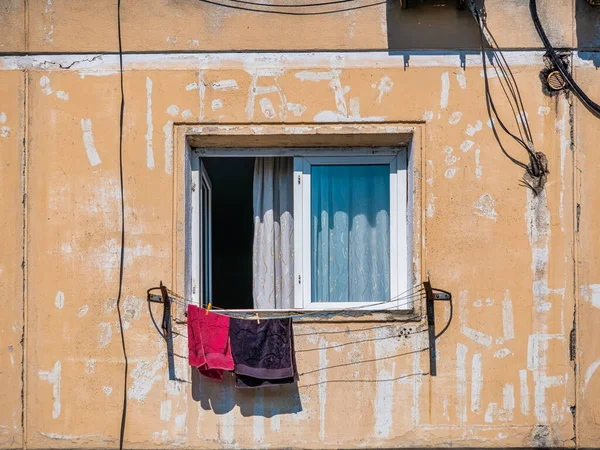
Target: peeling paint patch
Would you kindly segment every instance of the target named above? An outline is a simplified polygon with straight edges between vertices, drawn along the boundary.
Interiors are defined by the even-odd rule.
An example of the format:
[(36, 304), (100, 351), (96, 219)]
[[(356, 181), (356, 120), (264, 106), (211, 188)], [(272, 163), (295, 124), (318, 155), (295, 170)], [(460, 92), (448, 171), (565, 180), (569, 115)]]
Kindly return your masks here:
[(11, 129), (7, 126), (2, 126), (0, 129), (0, 137), (5, 138), (9, 136), (10, 134)]
[(189, 119), (193, 117), (193, 114), (191, 110), (187, 109), (181, 113), (182, 118), (185, 119)]
[(286, 105), (286, 109), (291, 112), (292, 112), (294, 116), (299, 117), (307, 110), (307, 107), (303, 105), (288, 102)]
[(460, 149), (464, 152), (466, 152), (470, 150), (474, 144), (474, 142), (470, 140), (466, 139), (468, 140), (462, 141), (464, 142), (460, 145)]
[(600, 308), (600, 284), (592, 284), (587, 287), (587, 292), (582, 296), (585, 301), (589, 303), (596, 308)]
[(443, 72), (441, 76), (441, 83), (440, 106), (441, 109), (446, 109), (448, 106), (450, 85), (449, 76), (448, 72)]
[(50, 78), (47, 76), (41, 76), (40, 79), (39, 83), (42, 89), (41, 88), (42, 92), (43, 93), (48, 96), (52, 94), (53, 92), (51, 85)]
[(216, 82), (211, 83), (211, 88), (215, 90), (235, 90), (239, 89), (237, 82), (235, 80), (229, 79), (231, 80), (223, 80)]
[(113, 388), (110, 386), (103, 386), (103, 390), (106, 396), (110, 396), (112, 394)]
[(479, 120), (477, 120), (475, 124), (475, 125), (468, 124), (467, 128), (465, 131), (466, 134), (470, 136), (474, 136), (477, 132), (481, 131), (483, 127), (483, 123)]
[(146, 97), (147, 101), (146, 116), (147, 129), (146, 136), (146, 160), (148, 169), (153, 169), (154, 167), (153, 142), (153, 130), (152, 107), (152, 93), (153, 85), (152, 80), (148, 77), (146, 77)]
[(86, 119), (81, 119), (81, 129), (83, 133), (83, 139), (84, 145), (89, 161), (92, 166), (95, 166), (101, 163), (101, 160), (97, 151), (94, 144), (94, 140), (92, 130), (92, 122), (90, 118)]
[(475, 175), (478, 180), (481, 180), (482, 174), (482, 166), (480, 162), (480, 150), (478, 147), (475, 151), (475, 162), (476, 166), (475, 171)]
[(377, 88), (379, 92), (379, 94), (377, 98), (377, 103), (380, 104), (384, 95), (392, 91), (393, 84), (392, 80), (387, 76), (385, 76), (381, 78)]
[(154, 383), (162, 379), (162, 375), (158, 374), (164, 365), (166, 352), (162, 352), (152, 365), (149, 361), (140, 361), (132, 371), (131, 374), (132, 382), (128, 392), (128, 398), (137, 400), (138, 402), (142, 402), (148, 395)]
[(89, 359), (86, 361), (85, 368), (85, 372), (88, 374), (93, 374), (95, 373), (96, 361), (95, 359)]
[(211, 108), (214, 112), (215, 111), (223, 107), (223, 104), (221, 99), (213, 99), (211, 103)]
[(432, 121), (434, 117), (434, 115), (433, 111), (425, 111), (422, 117), (424, 121), (428, 123)]
[(178, 115), (180, 110), (178, 106), (174, 104), (171, 104), (166, 110), (166, 112), (170, 115), (174, 117)]
[(112, 327), (110, 323), (106, 322), (99, 323), (98, 345), (100, 348), (104, 348), (109, 345), (112, 338)]
[(160, 410), (160, 419), (164, 421), (170, 421), (171, 419), (172, 405), (172, 400), (168, 399), (166, 400), (161, 401)]
[(8, 348), (9, 356), (12, 368), (13, 366), (14, 368), (15, 360), (14, 362), (14, 357), (13, 355), (14, 349), (13, 345), (9, 345)]
[(530, 410), (529, 401), (528, 375), (527, 370), (521, 369), (523, 370), (519, 370), (520, 388), (520, 410), (523, 415), (529, 415)]
[(52, 370), (50, 371), (39, 371), (38, 374), (40, 380), (48, 381), (52, 386), (52, 391), (53, 405), (52, 416), (55, 420), (60, 416), (61, 410), (61, 403), (60, 399), (61, 391), (61, 372), (62, 370), (60, 361), (56, 361)]
[(449, 179), (453, 178), (458, 171), (458, 168), (448, 168), (447, 170), (446, 168), (445, 175), (444, 173), (445, 178)]
[(467, 419), (467, 399), (466, 401), (467, 389), (466, 364), (467, 347), (463, 344), (459, 343), (457, 344), (456, 363), (457, 395), (457, 403), (456, 408), (458, 419), (460, 423), (465, 423)]
[(472, 367), (471, 390), (471, 410), (475, 412), (479, 411), (481, 407), (481, 392), (483, 385), (483, 379), (482, 366), (481, 353), (473, 355), (472, 361)]
[(484, 419), (486, 423), (492, 423), (497, 413), (498, 408), (497, 407), (497, 403), (489, 403), (485, 414)]
[(455, 125), (459, 123), (462, 117), (462, 112), (453, 112), (449, 119), (449, 124), (451, 125)]
[(82, 318), (87, 314), (89, 309), (88, 306), (89, 305), (84, 305), (78, 310), (77, 315), (78, 318)]
[(58, 291), (55, 297), (55, 304), (56, 308), (61, 309), (63, 309), (64, 305), (64, 294), (62, 291)]
[(548, 115), (550, 112), (550, 108), (546, 106), (540, 106), (538, 109), (538, 114), (541, 115)]
[(165, 173), (169, 175), (172, 174), (173, 166), (173, 122), (168, 120), (163, 128), (164, 138), (165, 169)]
[(68, 101), (69, 99), (69, 95), (67, 92), (60, 90), (56, 92), (57, 99), (58, 98), (64, 101)]
[(476, 215), (490, 219), (495, 221), (498, 214), (495, 210), (495, 203), (491, 195), (486, 193), (479, 198), (473, 205)]
[(463, 69), (463, 71), (456, 73), (456, 78), (459, 85), (461, 89), (466, 89), (467, 87), (467, 82), (465, 74)]
[(510, 350), (506, 348), (502, 348), (494, 353), (493, 357), (497, 359), (502, 359), (508, 356), (509, 355), (513, 354)]
[(584, 388), (585, 389), (596, 371), (600, 366), (600, 359), (598, 359), (589, 366), (585, 373)]
[(459, 292), (459, 300), (458, 304), (459, 314), (458, 314), (460, 329), (463, 334), (464, 335), (475, 342), (486, 347), (490, 347), (492, 344), (492, 337), (489, 335), (478, 330), (476, 330), (468, 326), (469, 310), (467, 306), (467, 298), (468, 292), (464, 290)]

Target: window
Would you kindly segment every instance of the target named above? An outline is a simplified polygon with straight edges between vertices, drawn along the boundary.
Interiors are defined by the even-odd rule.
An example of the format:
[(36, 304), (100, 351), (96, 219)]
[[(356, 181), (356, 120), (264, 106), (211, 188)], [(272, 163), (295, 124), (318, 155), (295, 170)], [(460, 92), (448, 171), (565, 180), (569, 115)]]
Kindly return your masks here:
[[(194, 152), (192, 161), (192, 290), (194, 301), (230, 309), (341, 309), (353, 308), (383, 310), (388, 309), (411, 309), (411, 305), (399, 298), (408, 287), (407, 181), (407, 150), (398, 148), (352, 149), (331, 150), (301, 149), (273, 149), (255, 150), (211, 149), (200, 154)], [(273, 297), (284, 298), (273, 302)]]

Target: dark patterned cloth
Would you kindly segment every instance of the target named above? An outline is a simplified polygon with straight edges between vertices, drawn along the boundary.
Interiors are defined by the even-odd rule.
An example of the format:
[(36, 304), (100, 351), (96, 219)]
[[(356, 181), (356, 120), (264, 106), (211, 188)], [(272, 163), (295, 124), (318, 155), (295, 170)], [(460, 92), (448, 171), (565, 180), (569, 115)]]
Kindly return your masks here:
[(272, 319), (260, 321), (231, 318), (229, 332), (234, 364), (234, 372), (236, 376), (236, 387), (251, 388), (272, 385), (293, 383), (298, 380), (295, 357), (292, 319)]

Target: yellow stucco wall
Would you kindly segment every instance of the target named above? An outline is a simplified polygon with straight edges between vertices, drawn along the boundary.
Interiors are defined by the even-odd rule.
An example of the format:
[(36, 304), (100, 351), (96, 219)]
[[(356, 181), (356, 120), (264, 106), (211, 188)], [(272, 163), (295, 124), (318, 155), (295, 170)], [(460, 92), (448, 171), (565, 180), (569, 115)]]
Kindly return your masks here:
[[(593, 333), (600, 311), (596, 174), (600, 169), (598, 121), (571, 96), (546, 97), (540, 89), (541, 51), (507, 52), (523, 96), (537, 148), (548, 156), (550, 172), (545, 190), (538, 198), (517, 184), (522, 172), (502, 155), (487, 124), (480, 59), (476, 54), (359, 52), (339, 53), (201, 53), (233, 50), (386, 49), (385, 5), (329, 16), (287, 17), (230, 10), (191, 1), (157, 1), (123, 3), (123, 42), (127, 52), (154, 51), (160, 54), (126, 54), (124, 152), (126, 242), (123, 305), (129, 365), (126, 441), (128, 447), (282, 447), (307, 448), (425, 446), (575, 446), (595, 446), (599, 438), (600, 349)], [(295, 325), (300, 377), (298, 392), (287, 388), (240, 393), (231, 386), (192, 381), (185, 360), (177, 359), (178, 374), (190, 383), (168, 382), (165, 347), (150, 321), (144, 293), (160, 280), (177, 287), (182, 275), (177, 265), (180, 231), (178, 179), (184, 146), (176, 131), (206, 124), (245, 127), (259, 139), (269, 127), (305, 126), (306, 132), (323, 122), (343, 123), (358, 133), (365, 124), (387, 132), (400, 125), (420, 130), (415, 178), (419, 195), (417, 230), (422, 239), (417, 267), (437, 286), (454, 294), (454, 321), (439, 343), (438, 377), (430, 377), (423, 322), (318, 322)], [(0, 35), (0, 52), (32, 52), (0, 56), (0, 221), (4, 235), (0, 243), (0, 280), (5, 308), (0, 318), (0, 399), (0, 447), (54, 448), (116, 446), (118, 437), (123, 391), (123, 363), (115, 303), (119, 264), (120, 221), (118, 148), (119, 77), (117, 56), (97, 53), (116, 50), (115, 1), (27, 1), (2, 5), (0, 23), (12, 32)], [(524, 48), (540, 46), (524, 8), (487, 1), (490, 26), (503, 46)], [(541, 14), (555, 45), (574, 46), (573, 2), (539, 1)], [(576, 58), (576, 77), (593, 99), (600, 99), (600, 76), (594, 66)], [(568, 344), (576, 313), (577, 359), (571, 362)], [(449, 309), (438, 304), (437, 324), (447, 321)], [(508, 150), (524, 159), (518, 147), (505, 140)], [(497, 77), (490, 80), (497, 99), (501, 99)], [(502, 115), (511, 115), (508, 105), (497, 100)], [(222, 80), (235, 80), (235, 88), (221, 89)], [(260, 94), (259, 86), (275, 86), (272, 93)], [(191, 54), (164, 54), (172, 50), (199, 51)], [(177, 349), (185, 353), (185, 340), (177, 338)], [(413, 330), (409, 338), (397, 337), (401, 330)]]

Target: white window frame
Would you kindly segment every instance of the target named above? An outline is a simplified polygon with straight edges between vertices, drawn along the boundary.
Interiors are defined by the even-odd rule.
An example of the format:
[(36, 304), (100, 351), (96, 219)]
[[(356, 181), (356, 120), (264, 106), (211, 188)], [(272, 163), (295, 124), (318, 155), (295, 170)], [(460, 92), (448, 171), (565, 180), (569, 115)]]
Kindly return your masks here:
[[(406, 150), (400, 150), (397, 155), (341, 156), (316, 156), (294, 157), (294, 264), (295, 278), (294, 301), (295, 309), (329, 310), (354, 308), (369, 310), (412, 309), (412, 303), (401, 297), (407, 291), (408, 283), (407, 191), (407, 165)], [(311, 165), (358, 165), (387, 164), (390, 168), (390, 297), (390, 302), (312, 302), (311, 233)]]
[[(409, 269), (408, 202), (408, 154), (406, 148), (349, 148), (345, 151), (338, 149), (329, 150), (325, 149), (298, 148), (258, 149), (212, 149), (203, 152), (193, 151), (191, 156), (192, 182), (191, 203), (192, 233), (192, 298), (195, 304), (204, 305), (212, 301), (211, 279), (208, 288), (208, 299), (204, 295), (204, 279), (200, 260), (203, 248), (201, 213), (203, 207), (208, 207), (209, 227), (208, 250), (211, 255), (211, 199), (209, 194), (209, 205), (203, 205), (201, 189), (206, 184), (210, 190), (212, 185), (200, 157), (238, 156), (255, 157), (278, 156), (294, 156), (294, 284), (294, 310), (342, 310), (353, 308), (360, 310), (411, 310), (414, 304), (402, 295), (408, 291), (410, 275)], [(311, 277), (310, 176), (310, 167), (315, 164), (322, 165), (375, 164), (389, 164), (390, 170), (390, 292), (391, 300), (387, 302), (311, 302)], [(212, 276), (210, 256), (208, 273)]]

